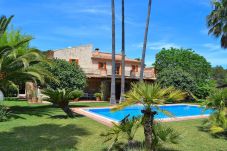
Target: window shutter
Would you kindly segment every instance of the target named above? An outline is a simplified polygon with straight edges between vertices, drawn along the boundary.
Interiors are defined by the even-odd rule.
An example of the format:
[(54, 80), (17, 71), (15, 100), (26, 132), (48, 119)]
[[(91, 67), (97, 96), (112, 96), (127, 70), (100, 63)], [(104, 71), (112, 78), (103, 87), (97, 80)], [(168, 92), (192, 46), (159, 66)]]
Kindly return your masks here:
[(108, 69), (106, 67), (106, 63), (104, 63), (104, 69)]
[(79, 59), (76, 59), (76, 63), (78, 66), (79, 62)]
[(138, 66), (137, 64), (135, 68), (137, 69), (135, 69), (137, 73), (138, 71)]

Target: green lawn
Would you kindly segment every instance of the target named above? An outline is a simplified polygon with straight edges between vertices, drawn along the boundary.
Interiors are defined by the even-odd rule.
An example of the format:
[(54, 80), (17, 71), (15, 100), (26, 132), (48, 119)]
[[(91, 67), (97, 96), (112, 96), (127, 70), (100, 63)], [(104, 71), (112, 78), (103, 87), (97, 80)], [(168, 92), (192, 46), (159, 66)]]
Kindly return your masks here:
[[(25, 150), (68, 150), (91, 151), (99, 151), (104, 149), (107, 145), (103, 143), (103, 139), (98, 135), (109, 128), (86, 117), (78, 117), (74, 119), (66, 119), (63, 112), (60, 109), (54, 108), (50, 105), (35, 105), (27, 104), (27, 102), (7, 101), (3, 103), (10, 107), (14, 116), (8, 121), (0, 123), (0, 151)], [(227, 140), (214, 138), (208, 133), (201, 131), (199, 127), (200, 127), (202, 120), (191, 120), (189, 121), (166, 123), (168, 125), (174, 127), (182, 133), (182, 139), (179, 145), (166, 145), (166, 150), (201, 151), (205, 150), (210, 151), (220, 150), (227, 151)], [(73, 103), (72, 106), (76, 107), (103, 106), (107, 106), (109, 103)], [(136, 139), (143, 139), (143, 132), (141, 127), (136, 136)]]

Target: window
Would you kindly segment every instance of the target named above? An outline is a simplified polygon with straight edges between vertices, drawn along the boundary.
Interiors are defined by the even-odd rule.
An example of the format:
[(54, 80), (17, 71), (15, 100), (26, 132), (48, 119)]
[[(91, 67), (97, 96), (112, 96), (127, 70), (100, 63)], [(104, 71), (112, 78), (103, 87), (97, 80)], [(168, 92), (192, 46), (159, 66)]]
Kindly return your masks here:
[(77, 59), (69, 59), (69, 62), (72, 63), (78, 64), (79, 62), (79, 60)]
[(106, 69), (106, 63), (102, 62), (99, 62), (98, 65), (98, 69)]
[(116, 63), (115, 70), (116, 75), (120, 75), (121, 73), (121, 64), (120, 63)]
[(132, 72), (138, 72), (138, 65), (132, 65)]

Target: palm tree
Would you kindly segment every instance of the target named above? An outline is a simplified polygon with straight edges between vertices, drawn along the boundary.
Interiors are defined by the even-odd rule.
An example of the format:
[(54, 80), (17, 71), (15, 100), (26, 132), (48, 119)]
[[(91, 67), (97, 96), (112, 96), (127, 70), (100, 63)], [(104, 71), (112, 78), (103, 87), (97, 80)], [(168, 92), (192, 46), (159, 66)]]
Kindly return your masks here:
[(18, 87), (16, 85), (20, 82), (24, 82), (30, 80), (35, 82), (36, 81), (40, 81), (42, 84), (46, 78), (48, 78), (53, 79), (51, 74), (47, 71), (40, 67), (39, 64), (44, 62), (48, 62), (44, 56), (42, 55), (40, 51), (34, 48), (29, 48), (29, 43), (33, 37), (21, 35), (20, 31), (16, 31), (6, 32), (6, 30), (7, 26), (12, 18), (12, 15), (8, 20), (7, 18), (3, 16), (0, 20), (0, 28), (1, 32), (0, 43), (0, 90), (4, 91), (6, 87), (10, 85), (16, 88)]
[(133, 141), (135, 134), (140, 126), (141, 126), (141, 118), (139, 117), (134, 117), (130, 119), (129, 118), (130, 115), (128, 115), (118, 124), (113, 123), (113, 127), (112, 128), (108, 130), (108, 132), (100, 134), (105, 138), (105, 140), (104, 142), (112, 141), (112, 142), (108, 150), (111, 150), (118, 141), (123, 138), (127, 140), (128, 141), (127, 145), (129, 145), (133, 144)]
[(112, 6), (112, 69), (111, 84), (111, 93), (110, 104), (114, 105), (115, 103), (116, 105), (116, 97), (115, 93), (116, 89), (115, 91), (116, 85), (116, 81), (115, 77), (116, 79), (115, 71), (116, 71), (115, 67), (116, 63), (115, 56), (115, 0), (112, 0), (112, 4), (111, 2)]
[(216, 90), (212, 93), (210, 95), (204, 103), (205, 107), (209, 109), (214, 109), (214, 111), (210, 116), (206, 122), (205, 120), (204, 127), (204, 128), (208, 130), (212, 133), (214, 134), (223, 133), (227, 132), (227, 89), (220, 89)]
[(226, 17), (227, 15), (227, 1), (225, 0), (215, 0), (211, 3), (213, 3), (213, 9), (209, 15), (207, 17), (207, 26), (208, 24), (209, 32), (207, 33), (211, 34), (216, 37), (221, 37), (221, 47), (226, 48), (227, 48), (227, 21)]
[(149, 0), (148, 7), (148, 12), (147, 16), (146, 25), (144, 37), (144, 41), (142, 55), (141, 63), (140, 76), (140, 81), (143, 81), (143, 77), (145, 65), (145, 59), (146, 51), (147, 43), (148, 31), (149, 27), (150, 17), (151, 8), (152, 0)]
[(7, 28), (9, 24), (14, 16), (10, 16), (9, 18), (6, 18), (6, 16), (2, 16), (0, 19), (0, 37), (3, 35)]
[(124, 108), (124, 107), (132, 105), (136, 103), (140, 103), (143, 104), (144, 108), (141, 112), (143, 113), (143, 121), (142, 119), (144, 129), (145, 141), (145, 146), (146, 146), (148, 150), (154, 150), (153, 145), (152, 147), (153, 142), (152, 142), (154, 137), (153, 134), (153, 130), (154, 116), (158, 113), (153, 109), (155, 109), (167, 115), (172, 116), (170, 115), (172, 114), (167, 111), (160, 109), (158, 105), (156, 104), (163, 104), (165, 101), (182, 100), (186, 97), (186, 93), (185, 93), (180, 90), (176, 90), (175, 88), (171, 87), (165, 88), (161, 88), (159, 84), (150, 84), (142, 82), (138, 83), (136, 83), (132, 85), (132, 87), (130, 91), (126, 93), (126, 101), (122, 103), (113, 109), (114, 110), (118, 110)]
[(122, 73), (121, 78), (121, 95), (120, 102), (124, 101), (125, 85), (125, 29), (124, 16), (125, 18), (124, 13), (124, 0), (122, 0), (122, 70), (121, 75)]
[(56, 105), (62, 109), (67, 115), (67, 116), (72, 118), (76, 115), (75, 114), (69, 107), (69, 102), (77, 98), (78, 96), (78, 90), (70, 91), (71, 90), (59, 89), (55, 90), (51, 89), (45, 89), (47, 90), (43, 90), (42, 93), (48, 97), (44, 97), (43, 99), (52, 103)]

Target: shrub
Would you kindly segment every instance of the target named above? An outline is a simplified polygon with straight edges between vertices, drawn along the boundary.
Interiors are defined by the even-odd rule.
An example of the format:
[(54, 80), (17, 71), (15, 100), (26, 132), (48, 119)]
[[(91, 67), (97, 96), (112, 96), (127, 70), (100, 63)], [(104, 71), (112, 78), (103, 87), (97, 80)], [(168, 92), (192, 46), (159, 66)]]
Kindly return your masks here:
[(51, 89), (45, 89), (47, 90), (43, 90), (42, 93), (48, 97), (44, 97), (43, 100), (48, 101), (56, 105), (62, 109), (67, 115), (69, 117), (73, 118), (75, 114), (74, 113), (69, 107), (69, 102), (73, 100), (77, 95), (78, 91), (77, 90), (71, 91), (72, 90), (59, 89), (55, 90)]
[(215, 81), (211, 80), (207, 80), (206, 82), (200, 83), (197, 84), (197, 88), (195, 92), (196, 97), (203, 99), (204, 99), (208, 96), (209, 96), (213, 89), (214, 90), (216, 86), (215, 83)]
[(53, 81), (49, 81), (45, 84), (48, 88), (57, 89), (55, 88), (64, 89), (77, 89), (81, 90), (85, 88), (86, 84), (86, 75), (78, 65), (73, 63), (70, 63), (66, 61), (58, 59), (54, 59), (50, 61), (54, 64), (50, 67), (50, 66), (46, 64), (42, 65), (55, 76), (59, 81), (59, 83)]
[(185, 90), (183, 91), (195, 93), (197, 86), (195, 81), (192, 76), (188, 73), (179, 68), (173, 68), (175, 69), (170, 69), (162, 70), (162, 71), (158, 73), (157, 77), (157, 81), (162, 87), (166, 87), (173, 86), (178, 89)]
[(180, 49), (173, 48), (169, 49), (162, 49), (156, 56), (155, 67), (158, 74), (158, 79), (162, 84), (160, 85), (167, 86), (172, 85), (178, 88), (188, 91), (192, 92), (193, 94), (199, 98), (204, 98), (208, 96), (210, 92), (210, 90), (214, 88), (215, 86), (211, 81), (211, 66), (209, 62), (207, 62), (205, 58), (197, 54), (193, 51), (190, 49)]
[(84, 94), (85, 93), (81, 90), (75, 90), (73, 94), (72, 93), (74, 99), (75, 98), (79, 98), (83, 96)]
[(157, 72), (160, 72), (166, 69), (170, 69), (180, 68), (184, 71), (188, 73), (193, 77), (196, 82), (203, 82), (208, 79), (210, 78), (211, 72), (211, 66), (209, 62), (208, 63), (204, 57), (197, 54), (193, 51), (190, 49), (183, 49), (171, 48), (169, 49), (162, 49), (156, 56), (155, 67)]
[(227, 70), (225, 69), (221, 66), (217, 66), (213, 68), (212, 69), (212, 79), (216, 81), (217, 86), (222, 86), (226, 84), (227, 84)]
[(12, 85), (8, 85), (7, 87), (6, 85), (4, 91), (3, 89), (5, 97), (16, 97), (18, 94), (18, 87), (16, 87)]
[(95, 95), (94, 93), (95, 97), (97, 97), (101, 98), (102, 97), (102, 93), (95, 93)]
[(206, 122), (204, 124), (204, 128), (214, 134), (225, 134), (227, 137), (227, 89), (218, 89), (214, 91), (213, 91), (207, 99), (204, 104), (205, 104), (207, 108), (212, 109), (214, 109), (214, 111), (210, 116)]
[(0, 122), (6, 121), (8, 118), (9, 112), (7, 108), (8, 107), (6, 107), (2, 105), (0, 105)]

